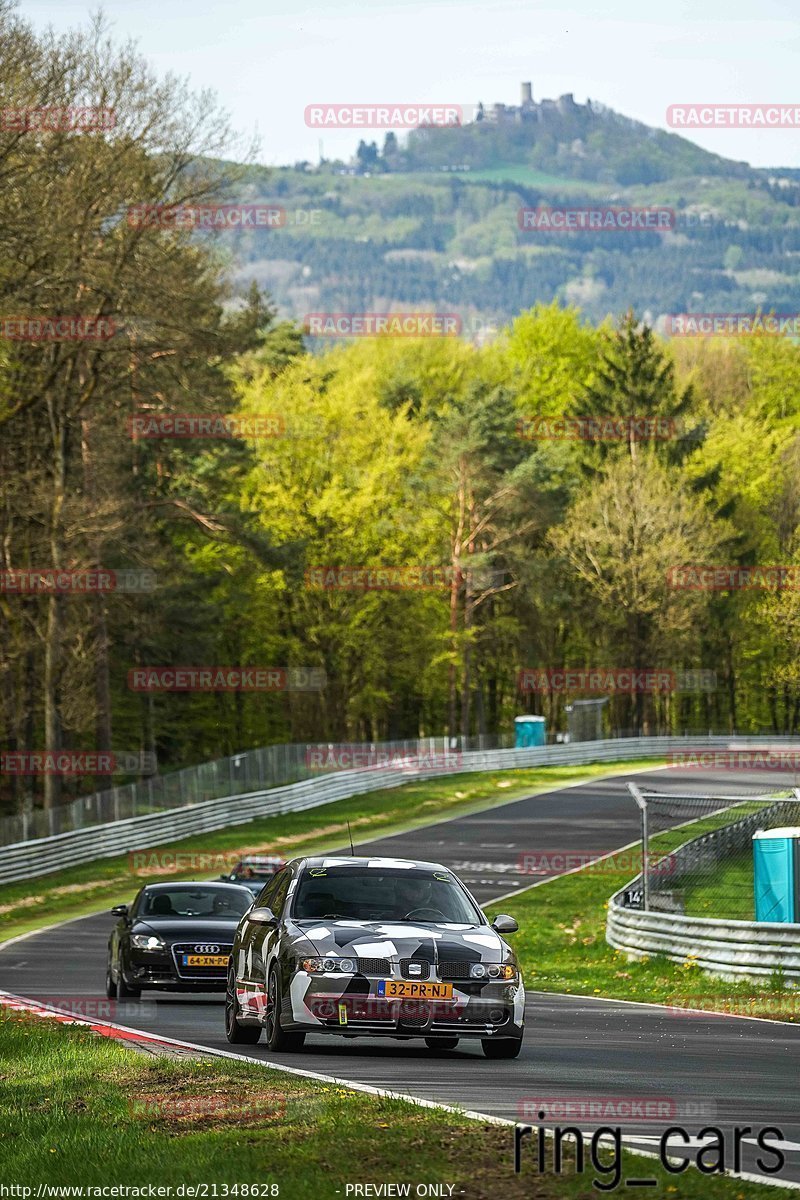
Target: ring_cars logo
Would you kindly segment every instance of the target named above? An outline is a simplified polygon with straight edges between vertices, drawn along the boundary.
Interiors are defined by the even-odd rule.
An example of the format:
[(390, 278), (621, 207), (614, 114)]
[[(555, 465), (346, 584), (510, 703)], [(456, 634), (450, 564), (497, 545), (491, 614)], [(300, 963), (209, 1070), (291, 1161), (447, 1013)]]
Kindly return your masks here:
[(202, 954), (218, 954), (220, 951), (220, 946), (217, 944), (198, 944), (194, 946), (195, 953)]

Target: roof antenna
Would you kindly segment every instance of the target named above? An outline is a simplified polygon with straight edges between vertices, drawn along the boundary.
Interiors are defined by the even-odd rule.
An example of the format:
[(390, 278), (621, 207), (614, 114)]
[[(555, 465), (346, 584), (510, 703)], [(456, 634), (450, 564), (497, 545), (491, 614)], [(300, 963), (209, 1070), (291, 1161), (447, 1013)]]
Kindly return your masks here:
[(347, 825), (348, 833), (350, 844), (351, 852), (351, 856), (355, 857), (351, 829), (349, 820), (346, 821)]

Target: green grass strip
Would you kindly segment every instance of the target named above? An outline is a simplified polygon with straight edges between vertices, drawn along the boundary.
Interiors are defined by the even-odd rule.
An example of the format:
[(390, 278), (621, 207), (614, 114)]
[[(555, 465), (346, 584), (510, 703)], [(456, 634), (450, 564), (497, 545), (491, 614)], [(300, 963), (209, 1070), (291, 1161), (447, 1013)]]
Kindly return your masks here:
[[(537, 1174), (532, 1150), (524, 1150), (521, 1174), (513, 1174), (512, 1129), (468, 1120), (460, 1115), (370, 1095), (237, 1062), (150, 1059), (87, 1029), (0, 1011), (0, 1128), (0, 1177), (4, 1185), (36, 1186), (206, 1186), (205, 1196), (267, 1197), (273, 1184), (281, 1200), (344, 1200), (347, 1184), (411, 1184), (445, 1184), (467, 1200), (575, 1200), (597, 1194), (590, 1183), (597, 1175), (587, 1159), (582, 1176), (574, 1172), (574, 1153), (568, 1149), (562, 1174)], [(653, 1161), (623, 1153), (621, 1178), (655, 1178), (658, 1184), (648, 1194), (690, 1200), (745, 1200), (775, 1200), (774, 1188), (689, 1172), (673, 1177)], [(447, 1071), (472, 1077), (476, 1066), (463, 1060), (451, 1063)]]

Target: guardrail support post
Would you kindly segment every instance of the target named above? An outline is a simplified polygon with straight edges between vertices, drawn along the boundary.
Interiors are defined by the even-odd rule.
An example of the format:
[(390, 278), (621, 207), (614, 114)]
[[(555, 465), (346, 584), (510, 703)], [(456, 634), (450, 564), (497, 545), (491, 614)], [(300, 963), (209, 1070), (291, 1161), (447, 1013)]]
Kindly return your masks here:
[(649, 842), (648, 809), (647, 801), (640, 788), (636, 784), (628, 782), (628, 787), (630, 792), (640, 809), (641, 815), (642, 841), (642, 891), (643, 911), (649, 911)]

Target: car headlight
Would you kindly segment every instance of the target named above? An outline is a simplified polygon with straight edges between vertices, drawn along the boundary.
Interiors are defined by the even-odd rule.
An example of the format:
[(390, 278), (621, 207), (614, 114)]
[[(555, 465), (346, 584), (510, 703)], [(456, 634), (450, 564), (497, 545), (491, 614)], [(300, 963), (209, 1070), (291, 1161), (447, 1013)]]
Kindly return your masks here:
[(470, 968), (470, 977), (474, 979), (487, 979), (508, 981), (517, 978), (517, 968), (511, 964), (491, 964), (473, 963)]
[(353, 974), (357, 972), (358, 968), (357, 960), (350, 958), (342, 958), (327, 957), (323, 958), (308, 958), (301, 961), (302, 970), (312, 974), (328, 974), (335, 971), (347, 974)]
[(166, 945), (162, 939), (154, 935), (140, 934), (135, 934), (131, 935), (131, 945), (138, 949), (153, 951), (166, 949)]

